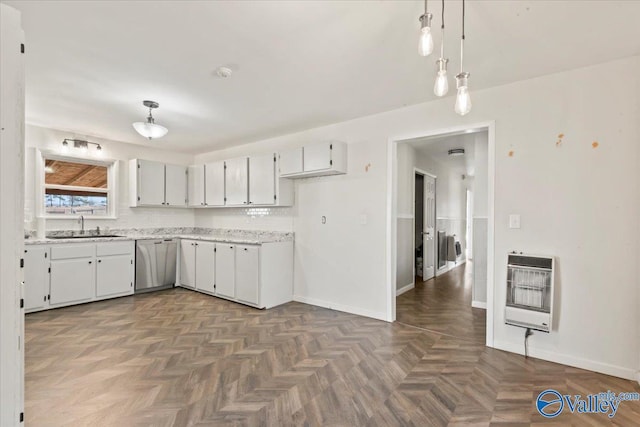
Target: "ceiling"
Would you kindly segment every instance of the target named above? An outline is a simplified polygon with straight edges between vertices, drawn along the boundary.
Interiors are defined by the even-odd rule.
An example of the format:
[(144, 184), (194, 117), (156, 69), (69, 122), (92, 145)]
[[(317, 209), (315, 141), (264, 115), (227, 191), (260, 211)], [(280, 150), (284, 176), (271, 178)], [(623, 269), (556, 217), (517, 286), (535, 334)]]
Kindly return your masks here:
[[(435, 54), (426, 59), (417, 55), (418, 17), (423, 11), (423, 1), (5, 1), (21, 11), (27, 41), (26, 74), (27, 123), (80, 134), (194, 153), (204, 152), (385, 111), (434, 99), (432, 92)], [(476, 90), (640, 53), (640, 27), (631, 16), (640, 16), (640, 1), (467, 1), (465, 68), (471, 72), (470, 89)], [(451, 76), (459, 69), (460, 1), (446, 0), (447, 44)], [(144, 120), (147, 113), (141, 102), (147, 98), (161, 103), (154, 113), (157, 122), (169, 128), (167, 137), (149, 142), (137, 134), (130, 124)], [(440, 2), (430, 1), (437, 47), (439, 43)], [(235, 72), (227, 80), (214, 75), (217, 66), (227, 66)]]
[[(487, 134), (487, 131), (478, 129), (456, 134), (450, 134), (441, 136), (417, 138), (403, 141), (413, 147), (417, 156), (427, 156), (441, 163), (445, 164), (454, 172), (471, 176), (475, 176), (475, 141), (479, 133)], [(451, 156), (447, 154), (450, 149), (464, 148), (465, 154), (461, 156)]]

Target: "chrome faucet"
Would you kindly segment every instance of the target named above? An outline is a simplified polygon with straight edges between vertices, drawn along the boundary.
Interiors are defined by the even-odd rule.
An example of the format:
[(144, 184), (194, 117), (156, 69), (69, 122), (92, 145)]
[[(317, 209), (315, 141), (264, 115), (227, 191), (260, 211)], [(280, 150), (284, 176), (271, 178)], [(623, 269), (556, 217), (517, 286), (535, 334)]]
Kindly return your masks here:
[(79, 223), (81, 224), (81, 229), (80, 234), (83, 235), (85, 234), (84, 223), (84, 217), (82, 214), (79, 219)]

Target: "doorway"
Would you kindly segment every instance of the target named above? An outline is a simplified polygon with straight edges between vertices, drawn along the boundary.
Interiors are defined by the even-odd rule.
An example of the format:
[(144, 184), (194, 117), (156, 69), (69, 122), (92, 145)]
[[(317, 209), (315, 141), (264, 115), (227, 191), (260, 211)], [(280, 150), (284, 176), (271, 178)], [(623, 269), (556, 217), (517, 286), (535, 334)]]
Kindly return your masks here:
[[(400, 249), (404, 244), (402, 235), (396, 234), (403, 223), (400, 216), (405, 202), (399, 185), (408, 184), (412, 186), (414, 230), (414, 260), (411, 264), (415, 273), (415, 286), (397, 293), (395, 320), (410, 324), (402, 311), (412, 307), (416, 326), (466, 338), (492, 345), (492, 311), (483, 309), (492, 307), (492, 267), (493, 223), (492, 213), (493, 181), (493, 124), (471, 128), (464, 128), (394, 141), (390, 145), (392, 157), (391, 169), (393, 184), (390, 188), (396, 192), (391, 196), (392, 216), (393, 249)], [(476, 245), (474, 227), (478, 215), (474, 211), (474, 202), (480, 200), (479, 204), (490, 211), (483, 214), (486, 227), (478, 228), (486, 234), (477, 240), (486, 246)], [(480, 294), (474, 290), (474, 274), (484, 271), (485, 278), (479, 281), (485, 288)], [(485, 253), (479, 258), (485, 264), (476, 269), (471, 260), (476, 251)], [(421, 159), (423, 146), (433, 150), (432, 160)], [(396, 257), (395, 267), (405, 268), (400, 259), (402, 253), (392, 250)], [(476, 163), (474, 148), (481, 145), (480, 158)], [(413, 165), (409, 179), (405, 178), (407, 165)], [(484, 303), (479, 305), (475, 299), (478, 294), (484, 296)], [(431, 189), (427, 181), (430, 175), (437, 176), (438, 180), (432, 179)], [(410, 299), (415, 297), (423, 299), (417, 304)], [(476, 182), (481, 188), (476, 193)], [(395, 268), (396, 275), (402, 275)], [(396, 282), (396, 290), (401, 290)]]
[(436, 205), (435, 201), (436, 181), (437, 177), (414, 167), (414, 243), (415, 263), (414, 270), (418, 280), (426, 281), (434, 277), (436, 269), (436, 248), (435, 231)]

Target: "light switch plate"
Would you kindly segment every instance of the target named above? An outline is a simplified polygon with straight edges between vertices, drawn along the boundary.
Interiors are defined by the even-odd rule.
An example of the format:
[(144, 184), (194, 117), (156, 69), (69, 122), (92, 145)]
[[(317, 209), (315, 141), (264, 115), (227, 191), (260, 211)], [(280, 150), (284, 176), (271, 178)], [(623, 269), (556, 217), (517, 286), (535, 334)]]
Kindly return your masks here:
[(511, 214), (510, 216), (509, 214), (509, 228), (514, 229), (519, 229), (520, 227), (520, 215), (515, 214)]

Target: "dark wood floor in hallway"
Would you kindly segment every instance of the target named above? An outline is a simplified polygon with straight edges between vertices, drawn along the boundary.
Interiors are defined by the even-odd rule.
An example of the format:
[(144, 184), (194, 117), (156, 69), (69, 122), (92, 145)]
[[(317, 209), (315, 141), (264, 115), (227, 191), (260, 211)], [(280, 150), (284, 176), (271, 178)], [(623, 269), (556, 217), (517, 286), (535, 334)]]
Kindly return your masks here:
[(472, 295), (472, 269), (465, 263), (440, 276), (423, 282), (417, 276), (415, 288), (397, 297), (396, 317), (398, 322), (461, 338), (470, 339), (481, 343), (485, 343), (486, 319), (486, 310), (471, 307)]
[[(486, 348), (478, 339), (467, 339), (426, 331), (396, 323), (392, 324), (293, 302), (264, 312), (183, 289), (165, 291), (32, 314), (26, 317), (26, 426), (353, 426), (534, 425), (547, 421), (537, 414), (533, 403), (538, 393), (547, 388), (583, 395), (603, 391), (640, 391), (632, 382)], [(640, 402), (624, 402), (612, 421), (604, 415), (573, 415), (564, 413), (552, 421), (557, 425), (636, 425), (640, 417)]]

